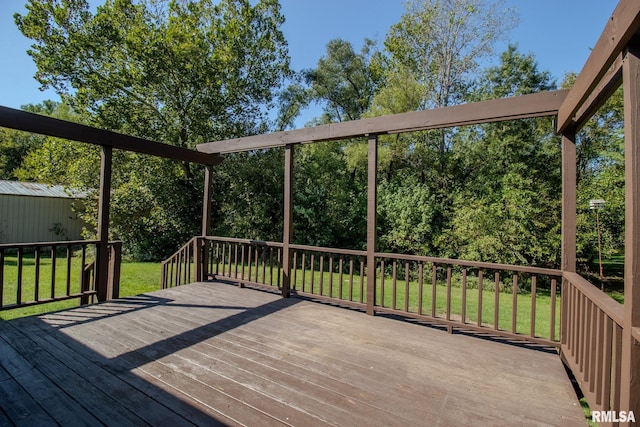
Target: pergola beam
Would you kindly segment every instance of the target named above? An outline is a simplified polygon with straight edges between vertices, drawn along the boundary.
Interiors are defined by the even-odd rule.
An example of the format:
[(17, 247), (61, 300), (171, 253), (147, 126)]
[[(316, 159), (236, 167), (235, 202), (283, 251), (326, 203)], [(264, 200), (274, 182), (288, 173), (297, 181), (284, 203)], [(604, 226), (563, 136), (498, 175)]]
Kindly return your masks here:
[(614, 93), (620, 86), (622, 82), (622, 54), (619, 54), (612, 65), (602, 78), (591, 94), (586, 99), (576, 113), (573, 119), (575, 130), (580, 129), (598, 110)]
[(621, 0), (611, 16), (565, 101), (559, 110), (558, 117), (557, 131), (560, 133), (569, 127), (577, 127), (576, 114), (607, 73), (614, 62), (640, 28), (640, 2), (636, 0)]
[(157, 156), (169, 159), (203, 164), (216, 165), (222, 161), (222, 157), (154, 141), (122, 134), (106, 130), (32, 113), (6, 107), (0, 106), (0, 127), (8, 128), (40, 134), (81, 142)]
[(373, 134), (388, 134), (444, 128), (527, 118), (549, 116), (555, 115), (564, 101), (568, 91), (562, 90), (531, 94), (508, 98), (471, 103), (435, 109), (330, 124), (294, 130), (207, 143), (197, 145), (197, 150), (206, 153), (215, 153), (219, 154), (277, 147), (289, 144), (308, 143), (362, 137)]

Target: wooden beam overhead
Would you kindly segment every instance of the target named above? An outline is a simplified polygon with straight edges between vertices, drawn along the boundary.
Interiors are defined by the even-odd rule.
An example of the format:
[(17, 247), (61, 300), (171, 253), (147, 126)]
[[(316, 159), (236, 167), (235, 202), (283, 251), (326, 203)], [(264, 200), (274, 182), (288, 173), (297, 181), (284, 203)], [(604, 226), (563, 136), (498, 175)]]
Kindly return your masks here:
[(585, 100), (580, 108), (576, 112), (573, 120), (575, 124), (575, 129), (580, 129), (598, 110), (613, 94), (620, 86), (622, 82), (622, 52), (617, 57), (612, 65), (589, 96)]
[(130, 151), (171, 159), (202, 164), (217, 165), (223, 160), (221, 156), (207, 154), (193, 150), (101, 129), (6, 107), (0, 106), (0, 127), (8, 128), (52, 136), (65, 139)]
[(207, 153), (216, 153), (220, 154), (269, 148), (291, 144), (347, 139), (375, 134), (390, 134), (494, 122), (517, 119), (555, 115), (569, 91), (559, 90), (525, 95), (514, 97), (453, 106), (442, 108), (336, 123), (294, 130), (207, 143), (197, 145), (197, 150)]
[(620, 0), (580, 73), (566, 99), (559, 110), (557, 130), (559, 133), (571, 126), (576, 127), (576, 114), (609, 70), (611, 66), (631, 39), (640, 29), (640, 0)]

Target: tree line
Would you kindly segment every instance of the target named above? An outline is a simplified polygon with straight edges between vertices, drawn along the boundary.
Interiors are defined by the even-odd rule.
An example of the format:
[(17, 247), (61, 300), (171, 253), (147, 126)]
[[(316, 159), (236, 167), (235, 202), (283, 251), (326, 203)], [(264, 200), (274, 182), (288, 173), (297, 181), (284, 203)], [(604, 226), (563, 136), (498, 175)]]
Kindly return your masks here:
[[(322, 105), (322, 114), (307, 125), (315, 125), (406, 112), (556, 89), (559, 85), (549, 73), (539, 69), (534, 56), (511, 44), (498, 55), (493, 49), (517, 23), (517, 14), (499, 1), (471, 0), (409, 0), (400, 21), (389, 29), (381, 44), (365, 39), (359, 51), (347, 40), (331, 39), (314, 69), (295, 71), (290, 68), (287, 44), (281, 30), (284, 19), (277, 0), (197, 0), (108, 0), (92, 14), (85, 0), (56, 3), (43, 0), (29, 0), (26, 15), (15, 15), (17, 26), (34, 44), (29, 52), (37, 66), (37, 81), (59, 92), (61, 101), (23, 107), (28, 110), (190, 148), (200, 143), (292, 128), (301, 111), (312, 102)], [(561, 140), (554, 135), (552, 119), (540, 118), (379, 137), (379, 250), (497, 262), (556, 267), (560, 259)], [(118, 151), (114, 156), (111, 229), (133, 259), (160, 260), (199, 231), (203, 178), (202, 167)], [(303, 244), (362, 249), (366, 241), (366, 140), (352, 140), (298, 146), (296, 151), (294, 182), (294, 242)], [(214, 234), (275, 241), (282, 239), (284, 154), (280, 148), (227, 155), (225, 161), (214, 169), (213, 229)], [(587, 205), (590, 198), (604, 198), (608, 204), (603, 218), (604, 250), (613, 254), (622, 247), (624, 216), (624, 180), (622, 96), (618, 91), (578, 136), (579, 256), (585, 262), (597, 255), (594, 218)], [(0, 129), (0, 177), (66, 185), (96, 194), (100, 152), (91, 146)], [(84, 205), (82, 215), (91, 224), (96, 224), (95, 196)], [(565, 75), (559, 87), (570, 87), (575, 75)]]

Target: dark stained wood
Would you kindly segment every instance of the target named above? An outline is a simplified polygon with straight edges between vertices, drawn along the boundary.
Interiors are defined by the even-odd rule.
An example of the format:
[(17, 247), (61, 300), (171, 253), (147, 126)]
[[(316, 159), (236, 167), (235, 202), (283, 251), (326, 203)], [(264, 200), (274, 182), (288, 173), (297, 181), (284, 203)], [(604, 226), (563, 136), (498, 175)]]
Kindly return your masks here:
[(28, 112), (0, 106), (0, 127), (4, 127), (19, 130), (57, 137), (80, 142), (126, 150), (171, 159), (203, 164), (218, 165), (222, 160), (221, 156), (212, 156), (184, 148), (109, 131)]
[(291, 287), (291, 250), (290, 246), (292, 242), (293, 226), (293, 198), (294, 146), (288, 144), (285, 148), (284, 183), (283, 235), (282, 257), (283, 256), (283, 272), (282, 297), (289, 297), (289, 291)]
[(623, 68), (624, 92), (625, 174), (625, 253), (624, 276), (624, 319), (622, 335), (622, 356), (621, 367), (623, 380), (620, 399), (621, 405), (620, 410), (640, 413), (640, 347), (633, 336), (633, 328), (640, 327), (640, 238), (640, 169), (640, 39), (634, 38), (625, 53)]
[(555, 115), (569, 91), (560, 90), (460, 105), (442, 108), (330, 124), (301, 129), (200, 144), (196, 148), (203, 153), (228, 153), (283, 146), (289, 144), (306, 143), (363, 137), (375, 134), (387, 134), (444, 128), (508, 120)]
[(640, 3), (636, 0), (620, 0), (592, 51), (587, 61), (558, 112), (558, 122), (557, 126), (558, 132), (563, 132), (571, 127), (575, 127), (574, 116), (601, 81), (618, 56), (624, 49), (627, 44), (640, 28)]
[(587, 122), (621, 85), (622, 81), (622, 54), (619, 54), (609, 69), (602, 78), (599, 84), (595, 87), (593, 91), (587, 98), (575, 114), (574, 121), (574, 128), (579, 129)]
[[(377, 236), (377, 180), (378, 146), (378, 136), (374, 134), (368, 136), (368, 190), (367, 197), (368, 201), (367, 206), (367, 266), (366, 270), (367, 280), (367, 314), (374, 315), (375, 298), (376, 294), (375, 290), (376, 284), (376, 260)], [(381, 305), (384, 305), (384, 297), (382, 294), (381, 299)], [(384, 270), (381, 270), (381, 277), (384, 278)]]
[(212, 190), (212, 184), (211, 180), (212, 174), (212, 166), (206, 164), (205, 168), (204, 183), (203, 206), (202, 222), (201, 233), (202, 236), (207, 236), (210, 234), (211, 226), (211, 212)]
[(112, 147), (106, 146), (102, 146), (101, 157), (101, 164), (99, 196), (97, 236), (99, 242), (97, 246), (96, 261), (96, 286), (97, 296), (99, 301), (104, 301), (110, 298), (108, 287), (109, 274), (109, 249), (108, 245), (109, 239), (109, 225), (111, 182), (112, 170)]
[[(455, 259), (415, 255), (387, 253), (376, 252), (375, 257), (391, 259), (397, 259), (420, 262), (429, 262), (439, 264), (446, 264), (464, 267), (469, 267), (486, 269), (491, 270), (504, 270), (516, 272), (521, 272), (554, 276), (560, 276), (563, 271), (556, 269), (543, 268), (531, 266), (517, 265), (502, 264), (483, 262)], [(326, 253), (335, 251), (329, 248), (325, 248)]]
[[(37, 425), (53, 425), (49, 413), (75, 419), (71, 424), (150, 425), (282, 425), (401, 426), (414, 425), (505, 426), (538, 424), (572, 426), (584, 425), (584, 417), (558, 356), (551, 352), (543, 352), (441, 331), (380, 316), (370, 317), (357, 312), (212, 282), (184, 286), (46, 315), (0, 323), (0, 414), (24, 413)], [(19, 395), (11, 391), (24, 388), (30, 392)]]
[(120, 277), (121, 271), (122, 249), (122, 242), (120, 241), (109, 242), (109, 273), (108, 277), (109, 283), (108, 288), (111, 289), (111, 298), (119, 298), (120, 294)]
[[(576, 242), (577, 228), (576, 224), (577, 204), (577, 165), (576, 136), (575, 129), (563, 131), (562, 138), (562, 201), (561, 224), (561, 270), (563, 271), (562, 288), (563, 297), (561, 301), (561, 334), (562, 352), (571, 349), (571, 357), (575, 349), (574, 343), (569, 341), (568, 336), (575, 338), (576, 334), (569, 328), (573, 328), (575, 319), (574, 315), (576, 308), (573, 296), (573, 287), (569, 285), (568, 278), (563, 276), (568, 273), (576, 273)], [(567, 355), (567, 359), (571, 358)]]
[(624, 385), (621, 363), (622, 355), (622, 336), (623, 306), (576, 273), (566, 272), (564, 276), (563, 293), (563, 306), (569, 310), (562, 315), (568, 325), (562, 328), (563, 337), (561, 345), (561, 356), (566, 364), (574, 373), (576, 379), (592, 410), (620, 410), (621, 385)]

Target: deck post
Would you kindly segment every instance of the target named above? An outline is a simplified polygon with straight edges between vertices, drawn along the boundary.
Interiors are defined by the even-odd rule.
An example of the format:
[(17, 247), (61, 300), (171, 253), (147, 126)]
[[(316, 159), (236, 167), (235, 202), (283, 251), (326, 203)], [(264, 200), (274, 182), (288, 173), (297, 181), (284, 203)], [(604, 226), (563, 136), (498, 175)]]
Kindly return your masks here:
[(640, 42), (637, 38), (631, 41), (624, 53), (623, 66), (625, 157), (625, 248), (624, 281), (624, 312), (622, 338), (622, 351), (621, 370), (620, 411), (633, 411), (636, 417), (640, 416), (640, 345), (635, 341), (631, 330), (640, 326), (640, 135)]
[(109, 230), (110, 198), (112, 167), (112, 147), (108, 146), (102, 146), (101, 157), (101, 162), (100, 183), (98, 213), (97, 236), (99, 242), (97, 246), (95, 280), (98, 301), (105, 301), (110, 299), (109, 286), (109, 240), (108, 242)]
[[(576, 239), (577, 175), (577, 160), (575, 140), (576, 138), (575, 130), (569, 129), (562, 132), (562, 206), (561, 229), (561, 270), (564, 272), (576, 272)], [(567, 327), (567, 317), (569, 300), (566, 298), (567, 280), (563, 278), (561, 287), (562, 291), (561, 310), (561, 343), (566, 345)]]
[[(212, 197), (211, 190), (211, 185), (212, 165), (205, 165), (204, 180), (203, 207), (201, 235), (205, 237), (209, 235), (211, 230), (211, 201)], [(194, 256), (194, 268), (198, 270), (194, 275), (195, 281), (202, 281), (207, 279), (208, 273), (209, 245), (206, 239), (195, 239)]]
[(113, 241), (109, 246), (110, 250), (109, 259), (109, 287), (111, 290), (111, 297), (115, 299), (119, 298), (120, 286), (121, 263), (122, 255), (122, 241)]
[(367, 195), (368, 199), (367, 210), (367, 267), (366, 271), (367, 281), (367, 290), (366, 313), (369, 315), (375, 315), (375, 309), (376, 263), (375, 253), (377, 248), (377, 174), (378, 138), (377, 134), (370, 134), (368, 137), (368, 190)]
[(293, 175), (294, 153), (294, 144), (289, 144), (285, 146), (284, 188), (284, 202), (283, 235), (283, 252), (282, 256), (283, 268), (282, 296), (285, 298), (289, 297), (291, 286), (291, 254), (290, 245), (292, 240), (293, 224)]

